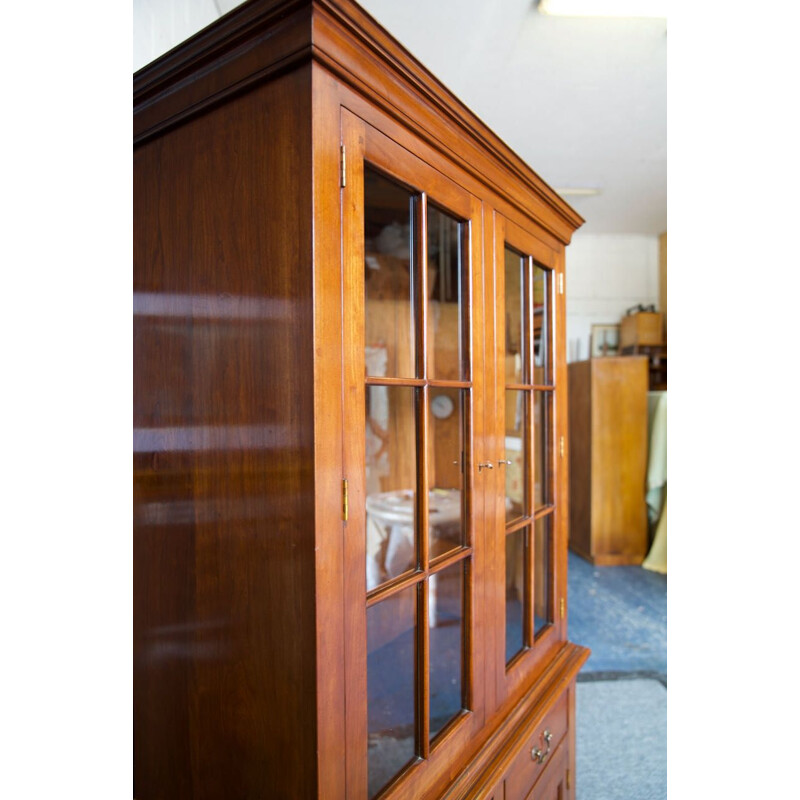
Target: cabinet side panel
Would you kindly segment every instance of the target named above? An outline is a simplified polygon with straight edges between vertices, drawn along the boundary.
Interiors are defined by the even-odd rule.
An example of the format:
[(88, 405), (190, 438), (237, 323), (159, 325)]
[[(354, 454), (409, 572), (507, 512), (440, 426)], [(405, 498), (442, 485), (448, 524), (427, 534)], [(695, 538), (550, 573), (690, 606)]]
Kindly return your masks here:
[(647, 522), (645, 496), (647, 445), (647, 403), (648, 369), (646, 357), (595, 358), (592, 362), (592, 429), (593, 433), (592, 468), (592, 552), (601, 564), (641, 563), (647, 551)]
[(315, 718), (313, 363), (310, 166), (310, 66), (239, 97), (138, 148), (134, 153), (134, 785), (137, 800), (276, 797), (308, 798), (316, 795)]
[(570, 526), (569, 539), (570, 547), (586, 557), (591, 554), (591, 476), (592, 453), (591, 420), (591, 361), (571, 363), (568, 368), (569, 401), (568, 406), (569, 432), (569, 466)]

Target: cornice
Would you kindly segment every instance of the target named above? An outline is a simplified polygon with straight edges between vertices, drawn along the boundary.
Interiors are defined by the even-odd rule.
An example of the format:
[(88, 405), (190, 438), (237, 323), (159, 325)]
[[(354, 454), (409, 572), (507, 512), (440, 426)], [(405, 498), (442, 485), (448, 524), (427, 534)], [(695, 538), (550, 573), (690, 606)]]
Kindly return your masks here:
[[(365, 11), (350, 0), (249, 0), (134, 74), (134, 145), (138, 145), (243, 91), (313, 60), (335, 74), (340, 80), (404, 123), (412, 122), (415, 132), (487, 186), (498, 182), (486, 174), (485, 166), (491, 162), (524, 187), (536, 205), (549, 210), (545, 227), (565, 244), (584, 220), (485, 124)], [(399, 90), (419, 100), (440, 124), (413, 124), (414, 118), (403, 111), (395, 96)], [(465, 138), (472, 147), (472, 154), (466, 153)], [(479, 151), (485, 158), (472, 158)]]
[[(466, 106), (433, 74), (362, 8), (349, 0), (314, 0), (316, 22), (320, 13), (327, 14), (337, 27), (360, 45), (409, 86), (413, 92), (435, 109), (441, 117), (457, 127), (472, 140), (560, 216), (570, 233), (582, 225), (585, 220), (539, 177), (537, 173)], [(365, 87), (361, 74), (337, 60), (331, 37), (322, 33), (319, 26), (315, 25), (313, 41), (315, 59), (333, 71), (340, 78), (361, 92), (366, 91), (372, 100), (383, 100), (384, 107), (395, 105), (391, 93), (381, 91), (381, 86), (373, 83)], [(448, 154), (474, 175), (491, 185), (492, 181), (481, 175), (477, 165), (460, 157), (458, 153), (444, 144)], [(437, 140), (431, 131), (420, 128), (419, 133), (435, 145)], [(563, 232), (551, 231), (564, 241)]]

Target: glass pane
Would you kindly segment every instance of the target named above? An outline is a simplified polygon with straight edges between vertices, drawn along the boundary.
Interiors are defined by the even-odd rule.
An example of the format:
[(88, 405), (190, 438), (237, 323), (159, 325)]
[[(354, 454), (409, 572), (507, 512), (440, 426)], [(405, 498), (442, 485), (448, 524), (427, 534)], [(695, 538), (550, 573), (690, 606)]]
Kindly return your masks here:
[(464, 444), (464, 404), (467, 390), (431, 388), (430, 396), (428, 451), (430, 557), (433, 558), (461, 546), (464, 542), (465, 522), (462, 496), (463, 482)]
[(550, 272), (534, 264), (533, 278), (534, 330), (534, 384), (548, 384), (552, 382), (551, 369), (551, 344), (549, 314), (549, 288)]
[(525, 338), (523, 334), (523, 275), (525, 259), (517, 253), (506, 247), (505, 253), (505, 383), (523, 383), (526, 379), (524, 366), (525, 356)]
[(415, 532), (415, 491), (417, 476), (415, 389), (406, 387), (366, 386), (366, 570), (368, 591), (417, 565), (417, 552)]
[(466, 353), (462, 321), (464, 299), (463, 294), (463, 247), (462, 232), (463, 224), (446, 213), (429, 204), (427, 225), (428, 291), (428, 378), (459, 380), (468, 377), (464, 362)]
[(526, 567), (527, 559), (528, 535), (529, 527), (524, 528), (506, 536), (506, 663), (510, 662), (513, 657), (523, 649), (524, 639), (525, 610), (527, 595)]
[(551, 503), (550, 456), (552, 444), (550, 427), (552, 392), (536, 392), (534, 394), (534, 503), (536, 508)]
[(526, 477), (529, 467), (528, 444), (526, 434), (527, 399), (529, 392), (521, 390), (505, 390), (505, 460), (512, 462), (504, 465), (505, 471), (505, 500), (506, 522), (510, 522), (528, 513), (528, 499), (526, 495)]
[(367, 695), (368, 717), (368, 778), (369, 798), (373, 796), (410, 761), (415, 758), (415, 670), (417, 599), (417, 587), (413, 586), (367, 609)]
[(429, 592), (429, 622), (430, 628), (429, 641), (430, 663), (430, 738), (434, 738), (463, 707), (462, 674), (464, 599), (464, 562), (459, 562), (431, 576), (428, 582)]
[(364, 178), (365, 226), (365, 351), (366, 374), (370, 376), (415, 377), (415, 344), (413, 304), (413, 205), (414, 199), (410, 192), (369, 168), (365, 168)]
[(549, 581), (550, 575), (550, 535), (552, 515), (549, 515), (536, 521), (534, 531), (534, 591), (535, 595), (534, 610), (534, 634), (538, 634), (551, 620), (548, 604), (550, 589)]

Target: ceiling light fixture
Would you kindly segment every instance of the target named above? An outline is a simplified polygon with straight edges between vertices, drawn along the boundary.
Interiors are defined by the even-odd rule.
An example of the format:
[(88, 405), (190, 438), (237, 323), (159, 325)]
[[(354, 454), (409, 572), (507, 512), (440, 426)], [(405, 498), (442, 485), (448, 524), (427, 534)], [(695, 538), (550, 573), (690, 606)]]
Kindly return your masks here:
[(539, 0), (538, 9), (539, 13), (555, 16), (612, 17), (634, 17), (667, 18), (667, 0)]
[(586, 197), (599, 195), (602, 191), (598, 188), (556, 188), (555, 190), (560, 196), (565, 197), (571, 196), (574, 197)]

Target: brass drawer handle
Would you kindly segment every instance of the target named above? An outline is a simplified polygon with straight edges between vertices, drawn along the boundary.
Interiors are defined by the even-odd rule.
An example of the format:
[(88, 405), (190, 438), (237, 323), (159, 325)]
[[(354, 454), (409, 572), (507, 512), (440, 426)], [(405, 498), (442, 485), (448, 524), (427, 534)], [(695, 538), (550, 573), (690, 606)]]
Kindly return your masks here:
[(542, 764), (549, 753), (552, 738), (552, 734), (549, 730), (545, 730), (542, 737), (546, 745), (546, 749), (543, 751), (537, 748), (532, 749), (531, 754), (531, 758), (538, 763)]

